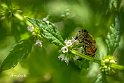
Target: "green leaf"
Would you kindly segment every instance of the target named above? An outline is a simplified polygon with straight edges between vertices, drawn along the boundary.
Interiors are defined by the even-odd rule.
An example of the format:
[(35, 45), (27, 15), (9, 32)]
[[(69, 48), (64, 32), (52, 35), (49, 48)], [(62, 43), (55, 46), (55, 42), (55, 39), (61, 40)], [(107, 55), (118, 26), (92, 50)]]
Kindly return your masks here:
[(64, 41), (63, 40), (63, 39), (60, 34), (59, 32), (54, 25), (54, 24), (48, 21), (39, 20), (31, 18), (27, 18), (27, 20), (31, 23), (33, 23), (31, 24), (37, 27), (41, 30), (41, 35), (52, 43), (53, 43), (59, 46), (63, 46)]
[(117, 47), (119, 46), (120, 38), (120, 21), (118, 17), (115, 17), (115, 21), (114, 22), (110, 27), (110, 32), (108, 32), (106, 40), (105, 40), (107, 44), (108, 51), (108, 55), (112, 55)]
[(21, 61), (25, 58), (26, 58), (29, 53), (31, 52), (32, 44), (31, 40), (29, 39), (27, 40), (23, 40), (18, 43), (13, 49), (14, 50), (10, 51), (9, 55), (5, 58), (1, 65), (0, 69), (1, 71), (9, 69), (17, 65), (17, 63)]
[(89, 68), (89, 62), (91, 61), (84, 59), (80, 60), (78, 60), (74, 61), (75, 65), (80, 69), (85, 68), (85, 69)]

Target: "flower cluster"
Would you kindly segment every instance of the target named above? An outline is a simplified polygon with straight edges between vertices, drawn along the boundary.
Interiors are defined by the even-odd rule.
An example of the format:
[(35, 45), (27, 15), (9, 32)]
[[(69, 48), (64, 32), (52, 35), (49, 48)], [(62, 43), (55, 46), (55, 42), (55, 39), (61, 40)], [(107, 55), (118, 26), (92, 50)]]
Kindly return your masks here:
[(33, 27), (33, 26), (29, 26), (27, 27), (28, 31), (30, 31), (31, 32), (35, 40), (35, 44), (33, 45), (40, 47), (42, 47), (41, 35), (40, 37), (39, 33), (40, 35), (39, 29)]
[(101, 61), (101, 70), (106, 72), (106, 74), (110, 74), (112, 70), (114, 73), (114, 69), (112, 68), (111, 67), (112, 64), (117, 64), (117, 59), (116, 61), (115, 57), (111, 56), (108, 56), (104, 57)]
[(61, 50), (63, 53), (67, 53), (69, 48), (73, 45), (75, 45), (77, 43), (77, 39), (76, 41), (72, 36), (72, 40), (66, 40), (64, 41), (65, 45), (65, 46), (61, 48)]
[(58, 56), (58, 59), (62, 61), (65, 61), (68, 65), (69, 59), (69, 58), (63, 54), (60, 54), (60, 56)]
[(35, 43), (35, 46), (42, 47), (42, 41), (38, 39), (37, 39)]
[(33, 32), (34, 31), (34, 27), (33, 26), (29, 26), (27, 27), (28, 31)]
[(64, 42), (65, 44), (66, 45), (61, 48), (62, 55), (61, 53), (59, 57), (58, 55), (58, 59), (62, 61), (66, 61), (64, 62), (68, 63), (70, 58), (69, 57), (68, 55), (67, 55), (72, 46), (76, 43), (76, 41), (72, 36), (72, 40), (65, 40)]
[[(42, 47), (42, 43), (41, 30), (36, 26), (37, 27), (32, 26), (28, 26), (27, 29), (30, 33), (31, 31), (33, 38), (34, 36), (35, 42), (35, 46)], [(51, 26), (49, 25), (50, 23), (49, 19), (48, 21), (49, 17), (48, 15), (47, 17), (42, 19), (41, 21), (44, 23), (49, 24), (47, 25)], [(42, 25), (41, 24), (41, 26), (42, 26)], [(53, 24), (53, 26), (54, 26), (54, 25)], [(64, 49), (63, 48), (63, 50), (64, 50)]]

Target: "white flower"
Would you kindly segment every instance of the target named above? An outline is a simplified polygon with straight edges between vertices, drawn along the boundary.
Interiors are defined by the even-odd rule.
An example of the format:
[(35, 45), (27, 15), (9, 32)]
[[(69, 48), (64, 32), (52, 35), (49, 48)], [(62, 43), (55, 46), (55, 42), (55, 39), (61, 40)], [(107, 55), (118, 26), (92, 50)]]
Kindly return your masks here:
[(78, 56), (74, 56), (73, 59), (75, 61), (81, 57)]
[(43, 17), (43, 22), (44, 20), (47, 24), (51, 23), (48, 21), (48, 17), (44, 18)]
[(29, 26), (27, 27), (28, 31), (33, 32), (34, 31), (34, 27), (33, 26)]
[(69, 59), (69, 58), (63, 54), (60, 54), (60, 56), (58, 56), (58, 59), (67, 63), (68, 65)]
[(71, 46), (72, 44), (71, 40), (66, 40), (64, 41), (67, 47)]
[(62, 55), (58, 56), (58, 59), (62, 61), (64, 60), (65, 56), (64, 54), (60, 54)]
[(43, 21), (47, 21), (49, 19), (47, 18), (43, 18)]
[(67, 63), (68, 65), (69, 59), (69, 58), (65, 56), (64, 60), (66, 64)]
[(42, 47), (42, 43), (41, 40), (38, 39), (38, 41), (37, 39), (35, 45), (41, 47)]
[(44, 21), (48, 24), (51, 22), (48, 21)]
[(72, 37), (72, 41), (71, 39), (72, 44), (76, 44), (74, 45), (78, 44), (78, 41), (74, 39), (76, 38)]
[(68, 48), (69, 47), (65, 46), (61, 48), (61, 51), (64, 53), (68, 52)]

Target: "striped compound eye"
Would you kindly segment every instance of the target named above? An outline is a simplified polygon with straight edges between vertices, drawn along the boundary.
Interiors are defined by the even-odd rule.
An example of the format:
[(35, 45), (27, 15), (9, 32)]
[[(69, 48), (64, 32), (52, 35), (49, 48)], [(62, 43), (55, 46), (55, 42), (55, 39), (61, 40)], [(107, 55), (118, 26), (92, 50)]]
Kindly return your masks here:
[(80, 44), (81, 43), (82, 43), (84, 50), (84, 54), (91, 56), (94, 56), (97, 49), (96, 46), (96, 42), (93, 37), (89, 32), (88, 34), (88, 31), (84, 29), (83, 29), (81, 30), (80, 30), (77, 34), (75, 38), (75, 40), (78, 40)]

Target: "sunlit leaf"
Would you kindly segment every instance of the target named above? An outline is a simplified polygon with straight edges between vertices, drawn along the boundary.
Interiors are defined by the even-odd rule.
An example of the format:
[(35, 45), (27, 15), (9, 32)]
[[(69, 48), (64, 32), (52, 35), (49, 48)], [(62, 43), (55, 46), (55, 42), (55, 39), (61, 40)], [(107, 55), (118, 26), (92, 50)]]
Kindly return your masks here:
[(51, 42), (52, 43), (57, 44), (55, 45), (63, 46), (63, 42), (64, 42), (62, 37), (61, 36), (59, 32), (54, 25), (54, 24), (48, 21), (39, 20), (31, 18), (27, 18), (27, 20), (31, 23), (33, 23), (31, 24), (37, 27), (41, 30), (41, 35)]
[(25, 58), (27, 57), (30, 52), (32, 47), (32, 43), (30, 39), (26, 40), (24, 40), (19, 42), (13, 49), (14, 50), (10, 51), (9, 55), (5, 58), (1, 65), (0, 70), (6, 70), (11, 68), (17, 65), (17, 63), (21, 61)]

